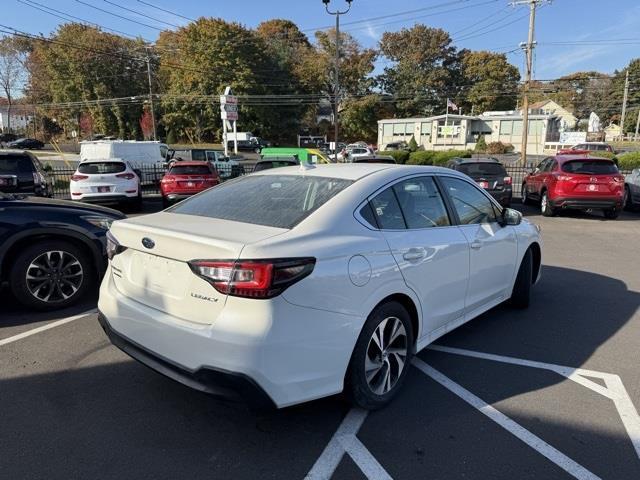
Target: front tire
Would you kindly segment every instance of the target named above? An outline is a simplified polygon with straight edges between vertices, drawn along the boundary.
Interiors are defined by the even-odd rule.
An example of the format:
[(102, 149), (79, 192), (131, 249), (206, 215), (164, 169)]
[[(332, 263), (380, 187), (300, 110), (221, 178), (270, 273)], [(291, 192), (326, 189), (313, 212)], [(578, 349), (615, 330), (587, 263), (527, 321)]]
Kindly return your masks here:
[(524, 256), (519, 269), (514, 286), (510, 302), (513, 307), (521, 309), (527, 308), (530, 303), (530, 292), (532, 284), (533, 259), (531, 249), (528, 249)]
[(540, 206), (541, 212), (541, 214), (546, 217), (550, 217), (554, 215), (555, 213), (554, 209), (550, 202), (548, 197), (548, 193), (545, 191), (542, 193)]
[(392, 301), (378, 306), (369, 316), (361, 332), (353, 352), (345, 380), (345, 392), (351, 402), (360, 407), (371, 410), (379, 409), (391, 402), (400, 389), (405, 379), (413, 356), (414, 340), (410, 317), (406, 310), (401, 304)]
[(12, 292), (17, 299), (25, 306), (40, 310), (64, 308), (77, 302), (86, 294), (95, 282), (95, 269), (88, 254), (73, 244), (63, 240), (50, 240), (36, 243), (23, 250), (17, 257), (11, 268), (11, 273), (9, 279)]

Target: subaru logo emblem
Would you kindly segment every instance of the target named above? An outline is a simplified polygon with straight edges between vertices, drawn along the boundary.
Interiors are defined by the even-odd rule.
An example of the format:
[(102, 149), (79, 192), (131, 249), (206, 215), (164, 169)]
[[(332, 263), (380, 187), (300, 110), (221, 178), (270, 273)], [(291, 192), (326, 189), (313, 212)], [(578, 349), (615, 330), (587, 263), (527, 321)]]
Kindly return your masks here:
[(142, 240), (142, 244), (145, 248), (149, 249), (153, 249), (155, 246), (155, 242), (151, 239), (147, 237), (144, 237)]

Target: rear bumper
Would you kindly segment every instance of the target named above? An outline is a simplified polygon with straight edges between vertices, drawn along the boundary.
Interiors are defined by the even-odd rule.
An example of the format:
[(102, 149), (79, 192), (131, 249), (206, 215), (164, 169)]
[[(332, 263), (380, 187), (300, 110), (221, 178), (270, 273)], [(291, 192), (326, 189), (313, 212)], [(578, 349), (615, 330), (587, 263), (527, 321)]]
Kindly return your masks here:
[(275, 404), (262, 388), (257, 385), (255, 381), (245, 375), (212, 368), (213, 367), (204, 367), (194, 371), (181, 366), (139, 345), (114, 330), (103, 313), (99, 311), (98, 320), (105, 333), (114, 345), (134, 359), (155, 371), (189, 387), (212, 395), (234, 400), (243, 399), (252, 406), (258, 408), (276, 408)]
[(116, 194), (107, 194), (97, 195), (89, 194), (75, 195), (71, 195), (72, 199), (76, 201), (81, 201), (85, 203), (92, 203), (96, 204), (103, 203), (130, 202), (136, 201), (139, 198), (137, 193), (128, 194), (122, 193)]
[(183, 200), (201, 192), (197, 192), (187, 193), (183, 192), (177, 193), (171, 193), (164, 195), (165, 198), (170, 201), (178, 201)]
[(512, 189), (505, 189), (503, 190), (486, 190), (488, 194), (489, 194), (502, 205), (507, 205), (511, 203), (512, 199)]
[(594, 208), (599, 209), (622, 208), (622, 197), (616, 197), (614, 197), (558, 197), (550, 200), (551, 205), (555, 208), (568, 209), (587, 209)]

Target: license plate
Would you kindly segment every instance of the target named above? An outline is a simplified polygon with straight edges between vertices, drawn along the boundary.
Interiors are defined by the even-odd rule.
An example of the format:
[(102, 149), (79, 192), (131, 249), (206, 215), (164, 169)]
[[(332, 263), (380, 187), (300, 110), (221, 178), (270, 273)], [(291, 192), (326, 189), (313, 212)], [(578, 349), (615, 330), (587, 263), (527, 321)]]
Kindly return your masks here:
[(593, 184), (589, 184), (591, 185), (588, 185), (588, 190), (591, 191), (596, 191), (598, 190), (598, 186)]
[(480, 181), (482, 182), (478, 182), (478, 185), (482, 188), (488, 189), (489, 187), (489, 183), (484, 181)]
[(101, 187), (97, 187), (98, 191), (98, 193), (103, 193), (110, 192), (110, 187), (106, 186), (99, 186)]

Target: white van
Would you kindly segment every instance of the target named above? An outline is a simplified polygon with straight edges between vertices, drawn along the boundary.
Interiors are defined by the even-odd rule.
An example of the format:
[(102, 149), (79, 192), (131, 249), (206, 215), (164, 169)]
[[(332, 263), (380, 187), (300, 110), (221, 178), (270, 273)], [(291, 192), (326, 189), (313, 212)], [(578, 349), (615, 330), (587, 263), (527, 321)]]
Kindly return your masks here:
[[(141, 180), (145, 183), (152, 182), (160, 179), (164, 170), (168, 148), (166, 144), (155, 141), (135, 141), (113, 140), (100, 140), (96, 141), (84, 141), (80, 143), (80, 161), (115, 158), (119, 158), (129, 163), (133, 166), (140, 169), (141, 173)], [(154, 172), (157, 167), (158, 172)]]

